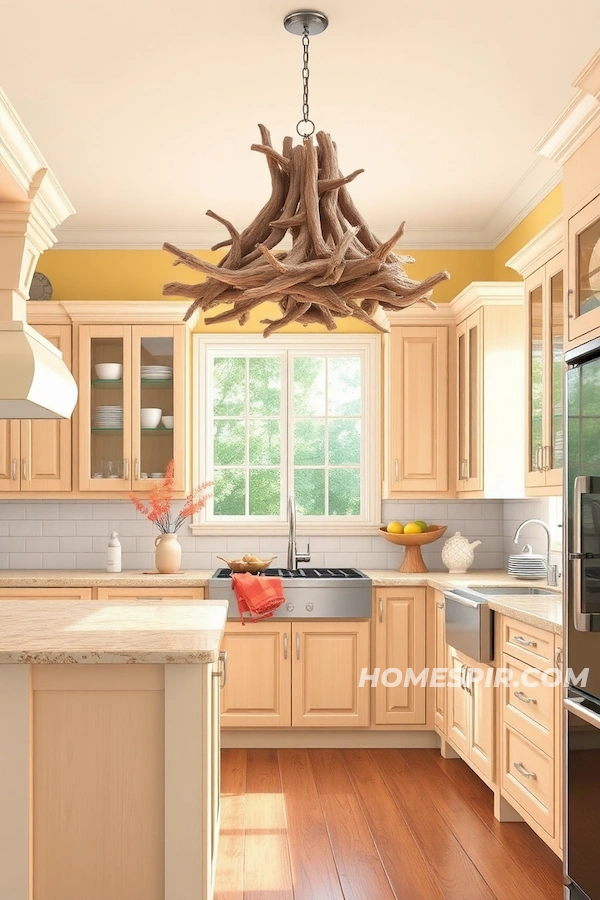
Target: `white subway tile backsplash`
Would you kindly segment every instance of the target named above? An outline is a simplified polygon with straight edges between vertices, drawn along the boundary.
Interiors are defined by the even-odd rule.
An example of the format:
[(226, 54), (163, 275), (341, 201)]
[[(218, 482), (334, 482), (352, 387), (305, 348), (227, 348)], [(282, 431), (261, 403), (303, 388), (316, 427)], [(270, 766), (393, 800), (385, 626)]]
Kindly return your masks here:
[(42, 536), (73, 536), (76, 532), (76, 523), (71, 520), (51, 519), (47, 521), (42, 521)]
[(76, 557), (75, 553), (42, 553), (42, 564), (41, 568), (46, 569), (56, 569), (71, 570), (76, 568)]
[(93, 511), (95, 504), (86, 502), (73, 501), (62, 503), (60, 507), (60, 519), (85, 519), (90, 520), (93, 516)]
[(16, 553), (25, 552), (25, 536), (10, 536), (8, 537), (4, 537), (0, 539), (0, 552)]
[[(71, 552), (75, 553), (82, 552), (92, 552), (92, 537), (88, 536), (68, 536), (59, 538), (60, 545), (57, 549), (61, 552)], [(103, 542), (106, 546), (107, 539)]]
[[(160, 532), (127, 500), (89, 501), (13, 501), (0, 502), (0, 568), (56, 568), (60, 567), (105, 570), (106, 548), (111, 529), (119, 532), (122, 548), (122, 569), (153, 569), (155, 536)], [(415, 501), (384, 500), (382, 504), (382, 523), (394, 520), (405, 522), (418, 518), (447, 524), (446, 536), (423, 549), (423, 557), (429, 569), (446, 570), (441, 561), (441, 551), (445, 540), (459, 530), (471, 540), (482, 539), (482, 545), (476, 549), (473, 569), (506, 567), (508, 554), (520, 550), (511, 542), (515, 529), (524, 519), (534, 517), (546, 520), (548, 508), (546, 499), (513, 501), (455, 500), (444, 501), (434, 499)], [(333, 534), (311, 537), (311, 565), (399, 569), (405, 550), (390, 544), (376, 534), (340, 535)], [(275, 565), (286, 565), (287, 535), (235, 536), (217, 535), (193, 536), (185, 524), (178, 534), (183, 550), (182, 568), (216, 568), (222, 564), (216, 554), (231, 558), (250, 551), (265, 557), (276, 556)], [(538, 525), (524, 531), (523, 543), (531, 543), (536, 552), (545, 552), (545, 534)], [(304, 552), (307, 536), (301, 527), (297, 538), (298, 552)]]
[(8, 569), (42, 569), (43, 565), (42, 563), (43, 557), (42, 553), (10, 553)]
[(46, 537), (37, 536), (33, 537), (25, 537), (25, 553), (54, 553), (59, 552), (59, 544), (60, 538), (56, 536)]
[(9, 526), (9, 535), (14, 536), (22, 535), (29, 536), (42, 536), (42, 522), (40, 519), (36, 520), (28, 520), (18, 520), (10, 521)]

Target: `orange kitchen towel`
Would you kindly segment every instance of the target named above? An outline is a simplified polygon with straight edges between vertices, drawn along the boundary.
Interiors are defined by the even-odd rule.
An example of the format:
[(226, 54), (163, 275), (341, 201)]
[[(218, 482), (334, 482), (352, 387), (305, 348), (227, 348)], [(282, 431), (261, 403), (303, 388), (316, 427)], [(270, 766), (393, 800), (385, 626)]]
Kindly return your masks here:
[(248, 573), (234, 573), (232, 577), (232, 585), (237, 601), (242, 625), (247, 621), (254, 622), (273, 615), (273, 611), (279, 607), (285, 600), (281, 578), (274, 577), (261, 577)]

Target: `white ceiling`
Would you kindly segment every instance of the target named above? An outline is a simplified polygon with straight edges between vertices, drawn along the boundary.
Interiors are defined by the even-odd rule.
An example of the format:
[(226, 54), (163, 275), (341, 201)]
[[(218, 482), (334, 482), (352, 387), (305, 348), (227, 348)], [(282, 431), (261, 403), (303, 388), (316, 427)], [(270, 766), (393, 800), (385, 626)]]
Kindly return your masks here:
[[(64, 0), (21, 0), (3, 5), (0, 33), (0, 83), (78, 212), (59, 229), (59, 246), (159, 246), (164, 239), (202, 247), (226, 234), (203, 214), (209, 207), (244, 228), (268, 198), (269, 181), (264, 158), (248, 149), (258, 138), (257, 122), (267, 124), (278, 148), (284, 135), (294, 133), (301, 109), (301, 40), (284, 31), (281, 18), (295, 6), (287, 0), (223, 0), (219, 3), (194, 0), (105, 0), (102, 4)], [(532, 150), (575, 93), (571, 83), (600, 45), (599, 0), (324, 0), (321, 8), (330, 18), (329, 30), (311, 41), (311, 117), (337, 141), (342, 170), (366, 169), (350, 188), (356, 203), (381, 239), (389, 235), (403, 218), (407, 220), (406, 246), (491, 246), (561, 177), (556, 165)]]

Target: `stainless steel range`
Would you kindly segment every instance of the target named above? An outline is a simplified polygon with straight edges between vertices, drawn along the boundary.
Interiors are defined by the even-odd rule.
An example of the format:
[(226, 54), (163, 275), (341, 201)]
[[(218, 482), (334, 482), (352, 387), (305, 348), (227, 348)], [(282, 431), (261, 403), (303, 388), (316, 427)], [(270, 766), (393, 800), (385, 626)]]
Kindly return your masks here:
[[(269, 568), (258, 577), (278, 577), (282, 579), (286, 601), (274, 613), (274, 618), (293, 619), (303, 618), (318, 619), (347, 618), (371, 618), (371, 599), (372, 579), (359, 570), (354, 568)], [(208, 582), (208, 599), (226, 599), (230, 601), (229, 618), (238, 618), (237, 602), (231, 584), (231, 569), (219, 567)]]

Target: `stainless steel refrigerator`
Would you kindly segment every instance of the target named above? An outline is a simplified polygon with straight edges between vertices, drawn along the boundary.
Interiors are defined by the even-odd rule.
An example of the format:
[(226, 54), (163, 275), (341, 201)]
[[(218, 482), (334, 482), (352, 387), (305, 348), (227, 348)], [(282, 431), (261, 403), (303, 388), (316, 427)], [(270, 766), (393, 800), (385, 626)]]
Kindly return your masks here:
[(565, 403), (567, 422), (567, 447), (565, 467), (565, 505), (564, 626), (567, 678), (565, 692), (565, 897), (574, 900), (600, 900), (600, 340), (595, 340), (565, 354), (567, 365)]

